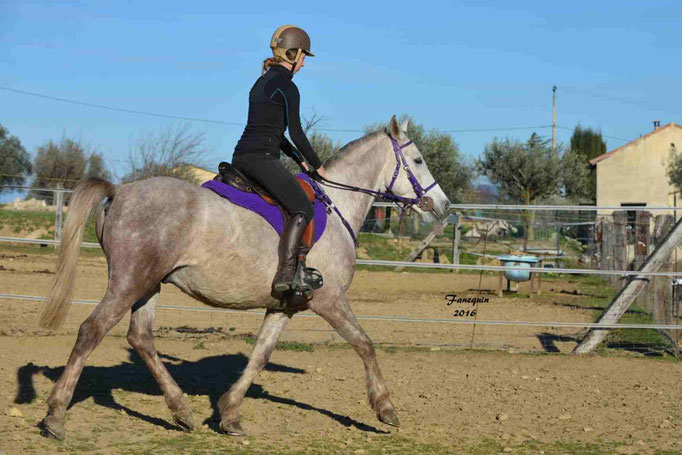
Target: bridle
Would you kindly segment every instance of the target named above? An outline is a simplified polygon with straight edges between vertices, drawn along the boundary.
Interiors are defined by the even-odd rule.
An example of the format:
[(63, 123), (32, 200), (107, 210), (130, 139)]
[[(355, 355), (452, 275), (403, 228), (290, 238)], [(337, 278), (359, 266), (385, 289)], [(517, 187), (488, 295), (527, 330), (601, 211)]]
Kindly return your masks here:
[[(366, 194), (387, 199), (395, 203), (401, 208), (401, 218), (406, 210), (415, 205), (425, 211), (433, 211), (434, 203), (432, 198), (424, 195), (436, 185), (436, 181), (425, 188), (423, 188), (408, 165), (402, 150), (410, 145), (414, 142), (410, 140), (401, 145), (393, 137), (389, 135), (393, 148), (396, 161), (396, 165), (391, 182), (387, 187), (385, 191), (379, 191), (357, 187), (338, 182), (331, 181), (315, 172), (305, 172), (311, 179), (311, 184), (316, 195), (327, 207), (328, 213), (333, 209), (337, 213), (348, 230), (357, 246), (357, 239), (351, 227), (331, 200), (317, 182), (329, 187)], [(412, 198), (397, 195), (392, 192), (392, 188), (400, 173), (401, 166), (406, 172), (416, 196)]]

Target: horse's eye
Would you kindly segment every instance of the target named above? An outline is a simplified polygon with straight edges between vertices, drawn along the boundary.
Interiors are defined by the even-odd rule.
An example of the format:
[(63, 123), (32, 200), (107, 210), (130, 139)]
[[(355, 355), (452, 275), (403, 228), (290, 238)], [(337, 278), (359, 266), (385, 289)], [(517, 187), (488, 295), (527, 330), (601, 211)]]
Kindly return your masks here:
[(417, 158), (414, 160), (416, 164), (422, 164), (423, 162), (422, 158)]

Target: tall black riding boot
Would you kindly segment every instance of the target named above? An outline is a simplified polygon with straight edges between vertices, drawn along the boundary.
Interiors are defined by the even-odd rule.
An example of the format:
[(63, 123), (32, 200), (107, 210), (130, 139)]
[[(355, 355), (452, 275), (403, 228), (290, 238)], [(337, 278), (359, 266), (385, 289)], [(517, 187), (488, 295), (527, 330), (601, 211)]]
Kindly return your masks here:
[(271, 294), (274, 298), (281, 299), (286, 291), (291, 289), (295, 274), (300, 242), (307, 226), (307, 223), (304, 215), (300, 213), (296, 213), (290, 217), (285, 226), (280, 239), (278, 251), (279, 255), (278, 269), (273, 280)]

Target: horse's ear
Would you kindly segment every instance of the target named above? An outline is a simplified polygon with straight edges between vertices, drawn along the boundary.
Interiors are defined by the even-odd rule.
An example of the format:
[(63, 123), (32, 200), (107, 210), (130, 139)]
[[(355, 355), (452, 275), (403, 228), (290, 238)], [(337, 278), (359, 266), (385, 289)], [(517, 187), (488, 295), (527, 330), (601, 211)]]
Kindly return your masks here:
[(401, 130), (405, 133), (407, 133), (408, 129), (409, 121), (408, 117), (407, 119), (406, 117), (400, 126)]
[(389, 131), (391, 135), (394, 139), (398, 139), (400, 137), (401, 129), (397, 119), (395, 115), (393, 115), (389, 123)]

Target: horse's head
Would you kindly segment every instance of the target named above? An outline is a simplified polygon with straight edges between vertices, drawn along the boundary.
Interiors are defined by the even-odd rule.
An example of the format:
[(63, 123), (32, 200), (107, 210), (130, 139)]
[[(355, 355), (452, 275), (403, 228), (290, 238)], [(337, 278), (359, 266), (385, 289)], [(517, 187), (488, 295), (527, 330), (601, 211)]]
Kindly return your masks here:
[(447, 197), (433, 177), (422, 155), (417, 147), (407, 136), (408, 119), (400, 125), (394, 114), (390, 121), (386, 131), (390, 139), (391, 154), (390, 163), (386, 165), (385, 180), (385, 188), (397, 196), (419, 200), (413, 207), (427, 221), (444, 218), (448, 214), (450, 203)]

